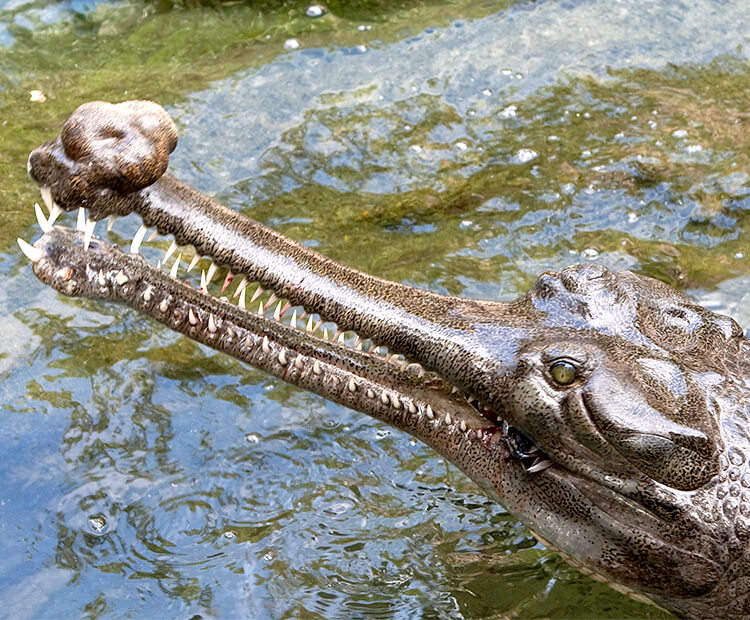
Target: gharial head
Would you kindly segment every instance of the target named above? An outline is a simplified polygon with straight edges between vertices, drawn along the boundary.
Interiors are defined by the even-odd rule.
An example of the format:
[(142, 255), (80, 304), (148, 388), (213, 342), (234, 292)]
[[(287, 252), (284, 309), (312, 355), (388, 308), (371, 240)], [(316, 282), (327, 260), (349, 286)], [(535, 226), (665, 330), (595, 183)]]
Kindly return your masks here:
[[(148, 225), (175, 236), (179, 244), (190, 243), (235, 274), (244, 274), (290, 302), (405, 356), (470, 396), (476, 408), (456, 404), (452, 423), (423, 418), (419, 398), (437, 398), (437, 387), (398, 381), (375, 360), (340, 354), (342, 372), (350, 373), (335, 395), (309, 384), (305, 386), (402, 427), (438, 449), (578, 567), (684, 615), (742, 617), (750, 614), (750, 561), (750, 471), (746, 471), (750, 446), (747, 411), (748, 343), (735, 321), (705, 309), (661, 282), (628, 272), (615, 273), (591, 262), (543, 274), (525, 297), (505, 303), (448, 297), (380, 280), (336, 263), (211, 201), (162, 173), (177, 137), (167, 116), (140, 102), (119, 108), (95, 102), (66, 124), (63, 136), (34, 150), (29, 162), (31, 175), (64, 211), (86, 205), (94, 219), (136, 211)], [(124, 301), (162, 320), (159, 307), (188, 294), (138, 257), (106, 250), (103, 243), (90, 244), (85, 235), (51, 229), (28, 251), (38, 277), (64, 293)], [(198, 339), (200, 325), (214, 325), (211, 345), (237, 356), (237, 345), (224, 346), (214, 316), (229, 323), (237, 313), (210, 296), (203, 285), (189, 294), (200, 299), (190, 325), (173, 321), (168, 325)], [(358, 382), (371, 379), (403, 390), (398, 412), (381, 415), (366, 403)], [(326, 343), (326, 363), (335, 364), (337, 343)], [(353, 365), (368, 369), (372, 377), (356, 376)], [(120, 275), (129, 291), (115, 296)], [(450, 405), (450, 390), (440, 393), (441, 403)]]

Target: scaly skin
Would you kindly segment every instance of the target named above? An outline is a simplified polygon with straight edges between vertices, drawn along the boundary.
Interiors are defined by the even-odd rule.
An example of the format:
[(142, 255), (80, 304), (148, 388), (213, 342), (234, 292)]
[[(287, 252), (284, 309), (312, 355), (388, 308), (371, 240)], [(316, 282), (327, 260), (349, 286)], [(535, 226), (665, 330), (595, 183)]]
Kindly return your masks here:
[(435, 448), (581, 570), (602, 577), (621, 590), (651, 600), (683, 617), (750, 617), (750, 472), (746, 472), (750, 441), (747, 430), (748, 344), (736, 322), (700, 307), (663, 283), (627, 272), (613, 273), (592, 263), (543, 274), (527, 295), (507, 304), (443, 296), (375, 278), (339, 264), (219, 204), (163, 172), (177, 140), (174, 124), (159, 106), (145, 101), (114, 105), (96, 102), (80, 106), (57, 137), (30, 155), (29, 170), (55, 211), (86, 207), (93, 221), (112, 215), (140, 214), (144, 224), (195, 248), (232, 272), (273, 290), (276, 297), (401, 355), (414, 364), (404, 370), (382, 358), (280, 323), (281, 305), (273, 318), (244, 310), (244, 292), (239, 307), (181, 283), (136, 255), (128, 255), (85, 234), (50, 227), (28, 252), (38, 278), (66, 294), (123, 302), (186, 335), (298, 385), (401, 428)]

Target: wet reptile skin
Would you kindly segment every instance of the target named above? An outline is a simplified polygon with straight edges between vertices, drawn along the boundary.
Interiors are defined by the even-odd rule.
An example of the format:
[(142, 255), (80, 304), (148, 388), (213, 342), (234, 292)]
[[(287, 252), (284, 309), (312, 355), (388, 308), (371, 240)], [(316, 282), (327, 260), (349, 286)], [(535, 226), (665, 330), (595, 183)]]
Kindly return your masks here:
[(114, 105), (94, 101), (79, 108), (64, 126), (61, 136), (37, 148), (29, 158), (29, 173), (64, 211), (85, 207), (93, 219), (136, 212), (144, 222), (233, 271), (274, 290), (278, 297), (399, 353), (429, 371), (425, 377), (408, 375), (374, 356), (330, 343), (267, 318), (249, 318), (249, 313), (185, 286), (142, 260), (94, 239), (86, 250), (80, 233), (54, 228), (35, 243), (42, 256), (33, 262), (36, 276), (62, 293), (125, 302), (176, 330), (296, 384), (397, 426), (433, 446), (582, 571), (604, 578), (616, 588), (653, 601), (681, 617), (750, 617), (750, 484), (747, 404), (748, 342), (733, 319), (710, 312), (663, 283), (628, 272), (613, 273), (596, 264), (574, 265), (558, 273), (543, 273), (527, 295), (508, 304), (444, 296), (376, 278), (337, 263), (225, 207), (165, 174), (168, 156), (178, 142), (175, 126), (161, 107), (145, 101)]

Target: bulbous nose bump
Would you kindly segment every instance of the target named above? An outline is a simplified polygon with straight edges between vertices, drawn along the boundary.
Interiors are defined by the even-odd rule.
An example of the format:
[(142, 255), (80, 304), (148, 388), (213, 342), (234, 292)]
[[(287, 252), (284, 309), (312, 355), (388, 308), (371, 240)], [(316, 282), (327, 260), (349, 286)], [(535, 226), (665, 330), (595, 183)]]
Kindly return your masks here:
[(602, 265), (594, 263), (579, 263), (566, 268), (560, 272), (560, 279), (567, 290), (574, 293), (583, 292), (591, 288), (591, 282), (600, 279), (604, 278), (610, 273), (608, 269)]

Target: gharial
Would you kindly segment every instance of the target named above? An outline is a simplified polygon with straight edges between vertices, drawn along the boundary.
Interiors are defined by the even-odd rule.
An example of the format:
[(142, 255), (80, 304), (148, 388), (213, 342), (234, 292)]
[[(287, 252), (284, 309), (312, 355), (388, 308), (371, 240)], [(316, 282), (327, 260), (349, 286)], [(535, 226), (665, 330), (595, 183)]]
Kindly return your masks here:
[[(748, 434), (748, 343), (736, 321), (707, 310), (661, 282), (629, 272), (616, 273), (590, 262), (542, 274), (526, 296), (504, 303), (446, 296), (376, 278), (335, 262), (222, 205), (164, 173), (177, 140), (176, 126), (162, 108), (149, 101), (117, 103), (92, 102), (80, 106), (64, 125), (61, 135), (32, 151), (28, 171), (40, 186), (51, 217), (36, 209), (43, 235), (32, 245), (18, 240), (39, 279), (67, 295), (123, 302), (179, 332), (299, 386), (394, 425), (428, 444), (466, 473), (545, 542), (586, 573), (597, 575), (621, 590), (656, 603), (681, 617), (750, 617), (750, 438)], [(179, 255), (168, 272), (149, 263), (137, 252), (148, 229), (175, 236), (163, 264), (187, 244), (195, 247), (195, 256), (213, 259), (196, 288), (177, 279)], [(95, 221), (136, 212), (144, 220), (127, 253), (94, 237)], [(355, 346), (320, 335), (324, 321), (357, 334)], [(236, 277), (231, 300), (208, 292), (219, 268), (226, 269), (222, 293)], [(78, 232), (52, 225), (59, 213), (79, 209)]]

